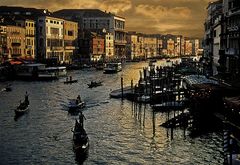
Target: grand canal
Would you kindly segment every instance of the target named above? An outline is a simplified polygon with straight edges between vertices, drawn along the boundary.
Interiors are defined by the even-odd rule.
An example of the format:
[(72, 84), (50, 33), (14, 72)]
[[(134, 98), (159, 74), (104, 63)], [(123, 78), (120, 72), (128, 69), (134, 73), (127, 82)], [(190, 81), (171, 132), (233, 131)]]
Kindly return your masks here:
[[(162, 113), (155, 114), (155, 120), (153, 120), (153, 114), (150, 105), (142, 106), (141, 113), (136, 115), (132, 108), (132, 104), (130, 101), (113, 99), (109, 98), (109, 93), (113, 90), (119, 88), (121, 77), (123, 77), (125, 86), (130, 84), (132, 78), (135, 84), (139, 77), (139, 70), (148, 64), (143, 62), (141, 63), (129, 63), (125, 65), (123, 71), (116, 74), (110, 75), (91, 69), (72, 71), (67, 74), (78, 80), (78, 83), (67, 85), (62, 82), (66, 79), (49, 82), (34, 82), (16, 81), (10, 82), (13, 88), (13, 92), (0, 92), (0, 164), (17, 164), (21, 165), (32, 164), (82, 164), (76, 160), (72, 147), (72, 134), (71, 130), (77, 117), (68, 114), (67, 107), (68, 99), (75, 98), (79, 93), (88, 106), (83, 111), (86, 118), (85, 125), (90, 141), (90, 146), (89, 155), (83, 164), (162, 164), (166, 165), (181, 164), (209, 164), (214, 165), (223, 163), (222, 153), (222, 137), (217, 133), (211, 133), (194, 138), (188, 136), (184, 136), (184, 131), (180, 129), (174, 130), (172, 141), (168, 130), (160, 126), (166, 119), (166, 114)], [(30, 112), (14, 121), (14, 109), (21, 99), (23, 100), (25, 91), (29, 92), (30, 108)], [(103, 86), (91, 89), (86, 85), (92, 80), (99, 80), (103, 81)], [(4, 85), (6, 83), (0, 83), (0, 90)]]

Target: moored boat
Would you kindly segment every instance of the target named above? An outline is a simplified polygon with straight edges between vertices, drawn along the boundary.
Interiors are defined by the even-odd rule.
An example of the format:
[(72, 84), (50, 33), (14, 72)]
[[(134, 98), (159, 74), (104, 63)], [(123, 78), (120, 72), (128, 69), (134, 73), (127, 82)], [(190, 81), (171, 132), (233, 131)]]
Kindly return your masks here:
[(104, 72), (105, 73), (116, 73), (121, 71), (122, 70), (122, 66), (121, 63), (108, 63), (105, 65)]

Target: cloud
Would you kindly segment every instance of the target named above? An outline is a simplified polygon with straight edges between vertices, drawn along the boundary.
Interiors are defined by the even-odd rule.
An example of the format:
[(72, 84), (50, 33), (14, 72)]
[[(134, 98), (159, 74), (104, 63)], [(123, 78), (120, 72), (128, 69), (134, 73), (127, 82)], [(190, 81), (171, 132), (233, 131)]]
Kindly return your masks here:
[(203, 23), (207, 13), (206, 8), (208, 4), (212, 0), (46, 0), (0, 0), (0, 5), (22, 6), (27, 7), (42, 8), (46, 8), (52, 11), (68, 8), (78, 9), (89, 8), (100, 9), (104, 11), (111, 12), (126, 18), (126, 29), (128, 30), (141, 32), (148, 33), (176, 33), (191, 36), (201, 37), (203, 34)]

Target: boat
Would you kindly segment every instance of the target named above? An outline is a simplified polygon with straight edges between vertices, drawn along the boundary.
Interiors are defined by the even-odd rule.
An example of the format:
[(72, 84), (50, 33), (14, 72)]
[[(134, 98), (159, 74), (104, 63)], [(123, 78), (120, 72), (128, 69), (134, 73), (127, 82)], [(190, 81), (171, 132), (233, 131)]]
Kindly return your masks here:
[(102, 82), (101, 81), (97, 82), (95, 81), (91, 81), (91, 83), (89, 84), (87, 84), (89, 88), (98, 87), (98, 86), (102, 86)]
[(38, 80), (53, 80), (58, 79), (58, 76), (56, 71), (48, 68), (45, 68), (38, 70)]
[(67, 76), (65, 83), (64, 81), (64, 85), (65, 84), (77, 83), (79, 81), (77, 80), (72, 80), (72, 79), (71, 75), (69, 80)]
[(15, 109), (15, 115), (18, 116), (22, 115), (28, 111), (29, 107), (29, 102), (23, 101), (25, 102), (20, 102), (19, 106)]
[(73, 149), (77, 156), (84, 155), (88, 154), (89, 146), (89, 139), (87, 134), (85, 130), (78, 120), (76, 120), (74, 129), (72, 130), (73, 134)]
[(64, 84), (66, 84), (77, 83), (79, 81), (77, 80), (68, 80), (70, 81), (65, 81)]
[(47, 67), (46, 69), (49, 71), (56, 73), (57, 76), (59, 77), (63, 77), (67, 75), (67, 71), (65, 66), (60, 66), (62, 67)]
[(122, 70), (122, 66), (121, 63), (107, 63), (104, 68), (104, 73), (116, 73), (121, 71)]
[(10, 86), (6, 86), (8, 87), (5, 87), (5, 91), (8, 92), (12, 91), (12, 88)]
[(68, 104), (68, 110), (71, 114), (71, 112), (74, 112), (78, 111), (86, 106), (85, 102), (83, 101), (78, 102), (78, 100), (76, 99), (71, 99)]
[(161, 104), (156, 104), (152, 105), (153, 110), (155, 111), (159, 111), (164, 112), (172, 110), (181, 110), (185, 108), (186, 106), (186, 102), (184, 101), (173, 101), (171, 102), (165, 102)]
[(99, 63), (95, 66), (96, 70), (103, 70), (104, 68), (104, 64), (103, 63)]

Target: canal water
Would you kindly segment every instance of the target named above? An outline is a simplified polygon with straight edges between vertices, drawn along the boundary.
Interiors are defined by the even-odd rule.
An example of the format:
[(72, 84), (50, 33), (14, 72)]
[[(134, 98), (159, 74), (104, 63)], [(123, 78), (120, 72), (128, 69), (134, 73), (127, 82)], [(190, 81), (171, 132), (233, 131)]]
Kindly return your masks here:
[[(76, 98), (79, 93), (88, 106), (83, 111), (86, 118), (85, 125), (90, 141), (89, 155), (84, 164), (160, 164), (166, 165), (181, 164), (209, 164), (214, 165), (223, 163), (222, 153), (222, 137), (216, 133), (211, 133), (194, 138), (188, 136), (184, 136), (184, 131), (180, 129), (175, 129), (173, 133), (173, 138), (171, 141), (170, 131), (160, 126), (166, 119), (166, 114), (162, 113), (153, 114), (150, 105), (142, 105), (138, 113), (134, 113), (131, 101), (114, 99), (109, 98), (109, 93), (113, 90), (120, 88), (121, 76), (124, 80), (124, 85), (130, 85), (132, 78), (136, 84), (139, 77), (139, 71), (148, 64), (143, 62), (141, 63), (129, 63), (125, 65), (122, 72), (110, 75), (93, 69), (78, 70), (69, 72), (73, 79), (78, 79), (78, 83), (71, 84), (67, 85), (63, 83), (65, 79), (49, 82), (35, 82), (15, 81), (11, 82), (13, 90), (12, 92), (0, 92), (0, 164), (16, 164), (20, 165), (33, 164), (56, 164), (60, 165), (71, 164), (81, 164), (81, 161), (76, 160), (75, 155), (72, 149), (72, 134), (71, 130), (77, 117), (68, 114), (67, 109), (68, 99)], [(14, 111), (20, 100), (24, 98), (25, 91), (29, 92), (30, 108), (29, 113), (17, 119), (14, 119)], [(96, 88), (89, 89), (87, 85), (90, 81), (94, 81), (102, 80), (104, 85)], [(0, 89), (2, 89), (6, 83), (0, 83)], [(157, 64), (165, 65), (164, 61)]]

